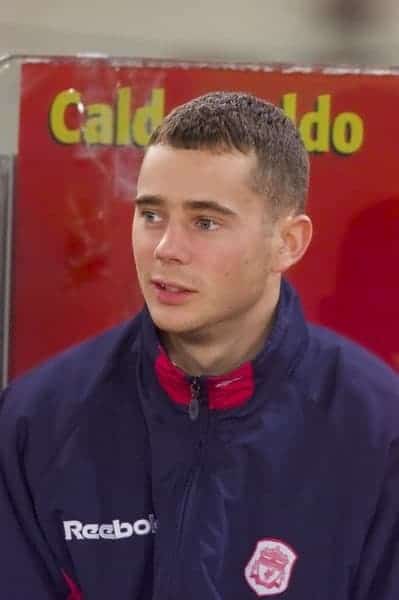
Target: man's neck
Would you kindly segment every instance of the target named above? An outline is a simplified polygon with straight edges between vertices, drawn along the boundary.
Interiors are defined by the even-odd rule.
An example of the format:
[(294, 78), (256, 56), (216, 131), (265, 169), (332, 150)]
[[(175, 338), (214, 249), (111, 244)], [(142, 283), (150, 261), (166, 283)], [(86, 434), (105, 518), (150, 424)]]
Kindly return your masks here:
[(261, 314), (257, 311), (231, 323), (225, 323), (221, 326), (214, 327), (208, 332), (203, 332), (199, 334), (185, 335), (161, 333), (162, 342), (171, 361), (186, 373), (193, 376), (208, 375), (221, 375), (229, 372), (246, 362), (252, 360), (261, 350), (272, 327), (279, 294), (276, 292), (275, 296), (270, 298), (268, 306), (263, 305)]

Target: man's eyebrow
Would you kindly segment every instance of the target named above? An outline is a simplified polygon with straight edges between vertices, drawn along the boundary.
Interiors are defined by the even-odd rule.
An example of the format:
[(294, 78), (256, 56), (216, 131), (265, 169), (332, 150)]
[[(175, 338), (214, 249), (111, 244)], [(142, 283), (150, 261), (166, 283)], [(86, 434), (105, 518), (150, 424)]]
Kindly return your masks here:
[[(190, 210), (209, 210), (227, 216), (236, 216), (236, 213), (232, 210), (216, 201), (212, 200), (188, 200), (183, 201), (184, 208)], [(166, 204), (165, 200), (161, 196), (155, 195), (143, 195), (137, 197), (135, 201), (137, 206), (149, 205), (158, 207)]]
[(163, 204), (164, 202), (162, 198), (158, 196), (154, 195), (144, 195), (136, 197), (135, 202), (136, 206), (147, 205), (152, 205), (159, 206)]
[(236, 216), (236, 213), (232, 210), (223, 205), (216, 201), (212, 200), (202, 200), (188, 200), (183, 203), (188, 209), (195, 210), (209, 210), (213, 212), (217, 212), (217, 213), (228, 216)]

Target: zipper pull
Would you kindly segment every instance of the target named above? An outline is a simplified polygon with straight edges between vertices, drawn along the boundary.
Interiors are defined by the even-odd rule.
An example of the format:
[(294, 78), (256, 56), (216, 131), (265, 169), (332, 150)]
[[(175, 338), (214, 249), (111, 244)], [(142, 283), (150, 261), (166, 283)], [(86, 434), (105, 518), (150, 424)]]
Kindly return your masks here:
[(201, 389), (200, 386), (200, 382), (198, 378), (193, 378), (190, 387), (191, 393), (191, 397), (188, 409), (190, 420), (194, 421), (198, 418), (199, 414), (200, 406), (200, 393)]

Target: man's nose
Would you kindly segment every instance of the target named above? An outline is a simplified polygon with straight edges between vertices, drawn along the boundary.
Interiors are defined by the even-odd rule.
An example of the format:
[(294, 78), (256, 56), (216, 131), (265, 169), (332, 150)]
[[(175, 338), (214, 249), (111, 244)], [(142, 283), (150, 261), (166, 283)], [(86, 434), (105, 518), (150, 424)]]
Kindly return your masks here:
[(191, 254), (189, 237), (181, 226), (169, 224), (165, 230), (155, 249), (154, 254), (155, 258), (164, 262), (178, 262), (184, 264), (189, 262)]

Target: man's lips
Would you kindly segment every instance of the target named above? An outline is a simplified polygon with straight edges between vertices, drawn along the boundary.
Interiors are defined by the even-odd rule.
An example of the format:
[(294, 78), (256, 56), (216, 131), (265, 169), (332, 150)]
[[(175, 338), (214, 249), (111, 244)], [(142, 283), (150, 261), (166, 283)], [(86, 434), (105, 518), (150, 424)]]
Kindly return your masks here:
[(185, 304), (192, 296), (195, 291), (178, 282), (153, 278), (151, 280), (151, 284), (155, 292), (157, 299), (161, 304), (175, 306)]
[(158, 289), (173, 293), (191, 293), (196, 291), (186, 286), (185, 285), (174, 281), (158, 279), (159, 278), (152, 278), (150, 283)]

